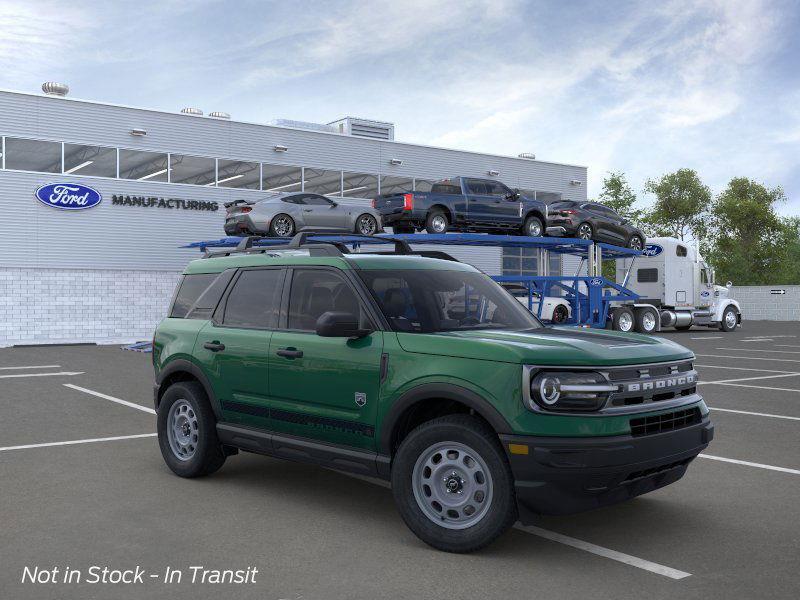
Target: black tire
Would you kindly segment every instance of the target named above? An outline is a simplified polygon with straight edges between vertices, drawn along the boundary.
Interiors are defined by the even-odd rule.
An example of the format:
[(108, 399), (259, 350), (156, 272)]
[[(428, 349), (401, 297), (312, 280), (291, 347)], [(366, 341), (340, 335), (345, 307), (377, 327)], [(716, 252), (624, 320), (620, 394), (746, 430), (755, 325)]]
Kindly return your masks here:
[(630, 332), (634, 330), (635, 320), (633, 311), (626, 307), (622, 307), (614, 310), (612, 321), (612, 329), (617, 331)]
[(638, 309), (634, 312), (635, 316), (634, 328), (636, 332), (644, 334), (652, 334), (656, 332), (658, 327), (657, 321), (659, 317), (654, 310), (646, 309)]
[[(365, 212), (364, 214), (359, 215), (355, 222), (354, 232), (358, 234), (367, 235), (375, 235), (378, 231), (378, 223), (374, 216)], [(366, 225), (365, 221), (369, 222), (370, 228)], [(370, 233), (365, 233), (366, 229), (372, 232)]]
[[(171, 385), (164, 393), (158, 408), (157, 419), (157, 427), (159, 446), (163, 457), (168, 467), (178, 476), (189, 478), (205, 476), (215, 472), (224, 464), (226, 457), (216, 431), (216, 420), (203, 387), (197, 382), (178, 382)], [(172, 448), (168, 432), (168, 420), (172, 406), (183, 401), (187, 402), (196, 417), (197, 433), (196, 446), (191, 457), (187, 459), (181, 459)]]
[(563, 305), (559, 304), (554, 308), (552, 322), (555, 323), (564, 323), (569, 317), (568, 309)]
[[(518, 519), (513, 475), (495, 432), (475, 416), (460, 414), (441, 417), (424, 423), (412, 431), (402, 442), (393, 459), (391, 478), (393, 495), (400, 515), (414, 534), (426, 543), (440, 550), (461, 553), (475, 551), (488, 545), (507, 530)], [(485, 509), (485, 513), (474, 525), (461, 529), (451, 529), (437, 523), (423, 511), (414, 494), (413, 478), (415, 465), (422, 455), (433, 446), (444, 442), (461, 444), (473, 450), (485, 464), (492, 484), (490, 503)]]
[(400, 224), (396, 224), (391, 227), (394, 234), (411, 234), (415, 233), (415, 229), (413, 225)]
[[(286, 238), (291, 237), (296, 233), (296, 226), (294, 221), (290, 216), (283, 213), (280, 213), (271, 219), (269, 231), (270, 236)], [(276, 225), (282, 224), (282, 219), (288, 220), (289, 227), (288, 232), (281, 231), (276, 230)]]
[[(732, 332), (737, 328), (738, 324), (738, 320), (737, 311), (732, 306), (728, 306), (724, 311), (722, 317), (722, 321), (720, 322), (719, 329), (725, 332)], [(728, 314), (732, 314), (733, 316), (731, 319)]]
[(541, 237), (545, 235), (545, 229), (542, 220), (536, 216), (532, 215), (527, 217), (521, 230), (521, 235), (531, 237)]
[(594, 239), (594, 230), (591, 224), (587, 222), (580, 223), (576, 229), (575, 237), (581, 239)]
[(641, 251), (644, 247), (644, 240), (638, 235), (633, 235), (628, 239), (627, 247), (633, 249)]
[[(446, 233), (449, 225), (449, 218), (443, 210), (439, 209), (433, 209), (427, 213), (425, 228), (428, 233), (433, 234), (441, 234)], [(441, 225), (442, 219), (443, 219), (444, 227), (442, 230)]]

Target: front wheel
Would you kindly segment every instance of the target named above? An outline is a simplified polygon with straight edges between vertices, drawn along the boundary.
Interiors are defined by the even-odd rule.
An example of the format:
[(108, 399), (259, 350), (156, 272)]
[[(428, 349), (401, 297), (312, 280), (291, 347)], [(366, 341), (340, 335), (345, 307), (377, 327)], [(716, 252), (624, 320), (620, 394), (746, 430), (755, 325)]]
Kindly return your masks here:
[(569, 316), (567, 307), (563, 305), (559, 304), (554, 309), (552, 318), (552, 322), (558, 324), (566, 322)]
[(578, 227), (576, 231), (576, 237), (580, 239), (591, 240), (593, 236), (593, 231), (592, 226), (588, 223), (581, 223)]
[(724, 310), (722, 320), (719, 327), (722, 331), (726, 332), (730, 332), (734, 331), (737, 327), (738, 323), (738, 319), (736, 311), (733, 307), (729, 306)]
[(158, 408), (157, 419), (157, 427), (159, 446), (163, 457), (168, 467), (178, 476), (190, 478), (208, 475), (216, 471), (224, 464), (226, 456), (216, 433), (216, 421), (203, 387), (198, 382), (179, 382), (173, 384), (165, 391)]
[(628, 242), (628, 248), (639, 251), (643, 250), (644, 243), (641, 237), (637, 235), (632, 235)]
[(513, 476), (496, 434), (483, 422), (474, 416), (460, 414), (438, 418), (420, 425), (405, 438), (396, 453), (392, 465), (392, 489), (397, 507), (405, 523), (421, 540), (438, 549), (449, 552), (471, 552), (486, 546), (508, 529), (517, 518)]
[(370, 236), (374, 235), (377, 231), (378, 227), (377, 221), (374, 216), (367, 214), (361, 214), (356, 221), (356, 225), (355, 229), (358, 234)]
[(541, 237), (544, 232), (544, 228), (541, 218), (534, 216), (529, 216), (525, 221), (522, 230), (522, 235), (532, 237)]

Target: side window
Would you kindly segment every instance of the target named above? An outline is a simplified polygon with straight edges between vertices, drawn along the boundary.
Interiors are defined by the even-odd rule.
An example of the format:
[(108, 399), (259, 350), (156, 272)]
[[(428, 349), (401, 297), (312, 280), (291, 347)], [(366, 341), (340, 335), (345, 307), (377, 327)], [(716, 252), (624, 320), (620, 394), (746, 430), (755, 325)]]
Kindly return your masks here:
[(223, 319), (223, 325), (230, 327), (255, 328), (269, 329), (276, 326), (279, 309), (280, 287), (283, 276), (282, 269), (259, 269), (242, 271), (227, 299)]
[(642, 283), (654, 283), (658, 281), (658, 268), (646, 268), (644, 269), (638, 269), (637, 274), (637, 282)]
[(288, 310), (287, 328), (296, 330), (309, 331), (314, 331), (319, 317), (326, 312), (344, 312), (356, 315), (363, 327), (367, 325), (366, 316), (363, 311), (358, 298), (346, 280), (336, 273), (326, 270), (311, 270), (302, 269), (294, 271), (291, 286)]
[(465, 180), (468, 189), (468, 193), (478, 195), (486, 195), (489, 193), (486, 184), (480, 180), (470, 179)]
[(218, 276), (218, 272), (209, 274), (195, 274), (185, 275), (178, 288), (169, 316), (173, 318), (184, 318), (190, 309), (201, 295)]
[(330, 200), (322, 196), (310, 194), (304, 197), (304, 203), (308, 205), (328, 206), (332, 204)]
[(457, 182), (444, 181), (435, 183), (431, 188), (431, 192), (436, 194), (461, 195), (461, 189)]
[(679, 257), (685, 257), (688, 255), (688, 251), (686, 247), (679, 244), (676, 248), (676, 255)]
[(305, 204), (305, 196), (299, 195), (284, 197), (281, 201), (288, 203), (301, 205)]
[(484, 184), (486, 187), (488, 194), (493, 196), (504, 197), (510, 193), (510, 189), (503, 184), (499, 182), (485, 182)]
[(701, 283), (705, 284), (709, 284), (710, 282), (707, 269), (703, 268), (700, 272), (701, 278)]
[(218, 275), (214, 281), (210, 284), (194, 303), (187, 314), (186, 318), (191, 319), (209, 319), (212, 315), (236, 271), (235, 269), (228, 269)]

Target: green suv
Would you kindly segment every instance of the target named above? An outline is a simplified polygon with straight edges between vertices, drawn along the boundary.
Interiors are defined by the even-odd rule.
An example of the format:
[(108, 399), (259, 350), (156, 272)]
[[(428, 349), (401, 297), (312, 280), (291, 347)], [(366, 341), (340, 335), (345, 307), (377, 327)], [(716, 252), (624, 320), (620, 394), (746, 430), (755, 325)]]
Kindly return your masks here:
[(707, 408), (697, 392), (692, 352), (662, 338), (596, 330), (546, 327), (490, 277), (441, 253), (413, 252), (404, 241), (388, 239), (396, 246), (391, 252), (350, 252), (340, 240), (302, 233), (282, 248), (255, 246), (246, 238), (237, 249), (209, 254), (188, 264), (168, 315), (159, 325), (154, 337), (155, 399), (160, 449), (168, 466), (182, 478), (209, 475), (240, 450), (278, 457), (389, 480), (399, 512), (412, 531), (428, 544), (445, 551), (468, 552), (489, 544), (518, 519), (527, 522), (539, 514), (566, 514), (616, 503), (675, 482), (714, 436)]

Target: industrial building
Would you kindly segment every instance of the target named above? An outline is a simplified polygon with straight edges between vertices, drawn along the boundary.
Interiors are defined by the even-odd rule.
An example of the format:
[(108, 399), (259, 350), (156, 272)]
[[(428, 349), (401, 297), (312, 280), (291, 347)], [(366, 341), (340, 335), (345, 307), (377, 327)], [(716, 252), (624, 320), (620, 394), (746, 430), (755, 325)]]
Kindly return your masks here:
[[(529, 155), (508, 157), (397, 142), (393, 124), (351, 117), (325, 124), (278, 120), (266, 125), (237, 121), (225, 113), (188, 108), (173, 113), (69, 98), (66, 86), (45, 83), (42, 94), (0, 91), (0, 237), (3, 241), (0, 268), (0, 345), (95, 342), (106, 343), (148, 339), (168, 307), (180, 270), (199, 252), (180, 247), (194, 241), (223, 237), (224, 202), (262, 197), (268, 191), (311, 191), (341, 198), (342, 202), (367, 203), (379, 193), (404, 190), (427, 190), (436, 179), (458, 175), (495, 178), (543, 199), (586, 200), (586, 167), (540, 161)], [(520, 249), (458, 248), (451, 253), (491, 274), (537, 274), (573, 269), (553, 258), (547, 266), (538, 254), (523, 255)], [(62, 210), (37, 199), (37, 189), (57, 185), (89, 187), (100, 196), (95, 205), (84, 210)]]

